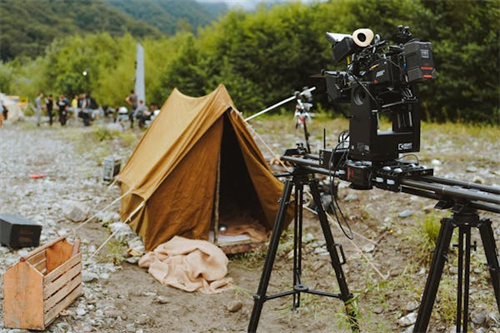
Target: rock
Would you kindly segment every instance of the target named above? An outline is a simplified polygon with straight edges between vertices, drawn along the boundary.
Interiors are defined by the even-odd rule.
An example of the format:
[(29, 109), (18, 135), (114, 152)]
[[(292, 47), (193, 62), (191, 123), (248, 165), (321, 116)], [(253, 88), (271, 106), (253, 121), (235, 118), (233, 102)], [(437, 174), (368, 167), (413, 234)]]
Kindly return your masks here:
[(413, 312), (399, 319), (398, 322), (401, 326), (406, 327), (415, 324), (417, 317), (417, 313), (415, 313)]
[(134, 323), (128, 323), (130, 324), (126, 324), (126, 332), (130, 332), (132, 333), (136, 332), (135, 325)]
[(79, 307), (78, 309), (77, 307), (76, 314), (79, 316), (83, 316), (88, 312), (83, 308)]
[(405, 218), (409, 217), (413, 214), (412, 211), (408, 210), (405, 210), (401, 212), (397, 215), (401, 218)]
[(431, 162), (431, 164), (435, 166), (439, 166), (443, 164), (442, 163), (441, 161), (437, 159), (433, 159)]
[(142, 314), (138, 316), (138, 317), (135, 321), (136, 324), (143, 325), (150, 323), (153, 320), (149, 316), (145, 314)]
[(80, 222), (84, 221), (87, 217), (89, 212), (89, 210), (85, 205), (80, 202), (73, 201), (69, 200), (64, 200), (62, 205), (63, 209), (63, 215), (68, 219), (74, 222)]
[(227, 307), (228, 311), (232, 313), (237, 312), (242, 309), (243, 305), (244, 304), (240, 301), (236, 300), (237, 301), (232, 301)]
[(375, 244), (370, 243), (362, 247), (362, 251), (366, 253), (370, 253), (374, 251), (375, 249)]
[(129, 225), (126, 224), (121, 222), (116, 222), (111, 224), (110, 223), (109, 228), (110, 228), (112, 233), (116, 233), (115, 234), (114, 238), (120, 242), (127, 242), (132, 239), (136, 237), (136, 235), (132, 230)]
[(405, 309), (410, 312), (413, 311), (417, 310), (418, 309), (420, 304), (418, 304), (420, 303), (416, 301), (412, 301), (410, 302), (406, 305)]
[(0, 254), (2, 254), (3, 255), (8, 253), (12, 251), (7, 247), (1, 246), (0, 247)]
[(163, 296), (158, 296), (156, 300), (157, 302), (161, 304), (165, 304), (169, 303), (169, 299), (167, 297)]
[(138, 263), (141, 258), (142, 257), (130, 257), (125, 260), (125, 261), (131, 264), (138, 264)]
[(478, 184), (485, 184), (486, 182), (484, 178), (478, 175), (475, 175), (473, 178), (472, 182)]
[(98, 279), (98, 275), (92, 272), (84, 271), (82, 273), (82, 278), (84, 283), (89, 283), (94, 281)]
[(104, 309), (104, 316), (107, 318), (117, 318), (121, 316), (121, 313), (117, 308), (113, 307), (108, 307)]
[(478, 170), (478, 168), (474, 166), (470, 166), (466, 168), (466, 172), (473, 173), (477, 172)]
[(471, 321), (476, 324), (479, 325), (483, 324), (486, 320), (487, 314), (486, 315), (486, 310), (482, 309), (476, 309), (478, 310), (474, 310), (471, 314)]
[(500, 323), (500, 313), (499, 315), (498, 311), (491, 311), (487, 316), (486, 320), (488, 324), (488, 326), (499, 325)]
[(353, 201), (358, 199), (358, 195), (354, 194), (348, 194), (343, 200), (346, 202)]

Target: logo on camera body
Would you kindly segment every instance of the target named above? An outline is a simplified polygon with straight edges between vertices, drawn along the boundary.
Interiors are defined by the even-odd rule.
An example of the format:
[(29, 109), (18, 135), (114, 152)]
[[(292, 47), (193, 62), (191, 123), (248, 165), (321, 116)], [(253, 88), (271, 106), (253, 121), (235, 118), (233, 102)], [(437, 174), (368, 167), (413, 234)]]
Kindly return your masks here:
[(400, 151), (404, 151), (411, 150), (412, 148), (412, 142), (408, 142), (406, 143), (399, 143), (398, 146), (398, 150)]

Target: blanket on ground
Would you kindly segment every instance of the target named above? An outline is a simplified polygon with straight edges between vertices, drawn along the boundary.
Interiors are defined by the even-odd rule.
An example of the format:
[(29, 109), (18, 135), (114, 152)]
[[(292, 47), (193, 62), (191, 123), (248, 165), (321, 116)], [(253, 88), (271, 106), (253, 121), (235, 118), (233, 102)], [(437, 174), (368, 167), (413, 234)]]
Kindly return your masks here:
[(148, 268), (148, 272), (163, 285), (171, 286), (183, 290), (191, 292), (198, 290), (204, 293), (213, 293), (220, 292), (228, 288), (233, 279), (225, 278), (227, 271), (228, 259), (221, 249), (208, 241), (187, 239), (179, 236), (176, 236), (169, 241), (158, 246), (155, 250), (144, 255), (139, 262), (139, 266)]

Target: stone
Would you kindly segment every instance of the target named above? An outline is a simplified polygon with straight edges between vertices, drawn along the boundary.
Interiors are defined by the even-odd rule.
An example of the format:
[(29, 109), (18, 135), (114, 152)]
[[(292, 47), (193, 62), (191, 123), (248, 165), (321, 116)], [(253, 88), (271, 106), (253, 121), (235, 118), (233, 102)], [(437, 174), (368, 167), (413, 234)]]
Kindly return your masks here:
[(405, 309), (410, 312), (413, 311), (417, 310), (418, 309), (420, 304), (418, 304), (420, 303), (416, 301), (412, 301), (410, 302), (406, 305)]
[(63, 215), (68, 219), (74, 222), (80, 222), (84, 221), (87, 217), (89, 212), (88, 206), (87, 208), (83, 203), (75, 201), (68, 200), (64, 200), (62, 205), (63, 209)]
[(169, 303), (169, 299), (167, 297), (163, 296), (158, 296), (156, 300), (159, 304), (165, 304)]
[(243, 303), (241, 301), (237, 300), (235, 301), (231, 301), (233, 302), (229, 303), (227, 307), (228, 311), (232, 313), (237, 312), (241, 310), (243, 306)]
[(126, 332), (128, 332), (132, 333), (136, 332), (135, 324), (133, 323), (128, 323), (130, 324), (126, 324)]
[(150, 323), (152, 320), (149, 316), (145, 314), (140, 314), (135, 321), (136, 324), (143, 325)]
[(84, 283), (89, 283), (97, 280), (98, 279), (98, 275), (92, 272), (83, 271), (82, 274), (82, 278)]
[(405, 210), (401, 212), (397, 215), (401, 218), (405, 218), (409, 217), (413, 214), (412, 211), (408, 210)]
[(473, 173), (477, 172), (478, 170), (478, 168), (474, 166), (469, 166), (466, 168), (466, 172)]
[(346, 202), (353, 201), (358, 199), (358, 195), (354, 194), (348, 194), (343, 200)]
[(417, 313), (413, 312), (401, 318), (398, 321), (398, 322), (401, 326), (406, 327), (415, 324), (417, 317)]
[(474, 310), (471, 314), (471, 321), (475, 324), (479, 325), (483, 324), (486, 320), (487, 314), (485, 310), (483, 309), (477, 309), (479, 310)]
[(366, 253), (370, 253), (374, 251), (375, 249), (375, 244), (371, 243), (368, 244), (362, 247), (362, 251)]

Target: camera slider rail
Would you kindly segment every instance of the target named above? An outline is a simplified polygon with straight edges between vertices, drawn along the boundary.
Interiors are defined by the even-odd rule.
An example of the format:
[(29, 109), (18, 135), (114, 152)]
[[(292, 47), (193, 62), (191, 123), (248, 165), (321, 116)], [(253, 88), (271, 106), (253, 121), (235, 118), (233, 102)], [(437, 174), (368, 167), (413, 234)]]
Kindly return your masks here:
[(472, 228), (478, 229), (481, 237), (496, 301), (500, 313), (500, 265), (499, 256), (490, 219), (481, 219), (477, 210), (482, 210), (500, 214), (500, 187), (478, 184), (433, 176), (433, 170), (425, 167), (410, 163), (397, 161), (378, 163), (343, 160), (344, 152), (323, 150), (318, 157), (307, 153), (300, 146), (296, 149), (288, 149), (282, 159), (294, 165), (295, 168), (306, 172), (328, 175), (350, 182), (352, 187), (360, 189), (370, 189), (374, 187), (395, 192), (402, 192), (418, 196), (437, 200), (436, 209), (451, 209), (452, 215), (448, 218), (443, 218), (422, 298), (413, 332), (419, 333), (427, 330), (435, 301), (454, 230), (458, 228), (459, 240), (457, 245), (458, 251), (458, 269), (456, 323), (457, 332), (468, 332), (469, 309), (471, 251), (477, 247), (471, 240)]

